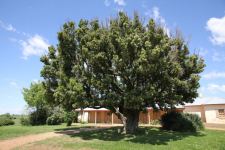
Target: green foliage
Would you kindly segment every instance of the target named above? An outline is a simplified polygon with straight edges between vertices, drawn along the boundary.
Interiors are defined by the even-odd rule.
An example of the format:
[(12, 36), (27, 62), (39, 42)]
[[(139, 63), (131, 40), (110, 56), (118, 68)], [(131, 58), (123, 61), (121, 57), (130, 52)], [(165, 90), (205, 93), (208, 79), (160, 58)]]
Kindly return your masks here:
[(42, 125), (46, 124), (46, 121), (48, 117), (48, 113), (46, 109), (40, 109), (36, 110), (30, 113), (29, 116), (29, 120), (31, 125)]
[(47, 97), (49, 103), (61, 106), (69, 112), (79, 107), (94, 107), (96, 106), (105, 107), (113, 111), (121, 118), (126, 118), (126, 123), (131, 123), (139, 119), (131, 117), (138, 117), (139, 112), (143, 110), (147, 107), (160, 108), (166, 108), (180, 104), (182, 105), (186, 102), (193, 102), (198, 95), (199, 82), (200, 78), (199, 74), (203, 71), (205, 65), (203, 60), (195, 54), (190, 54), (188, 47), (183, 39), (172, 35), (168, 36), (162, 27), (155, 24), (154, 20), (150, 19), (146, 25), (142, 23), (136, 13), (133, 18), (129, 18), (125, 13), (120, 12), (117, 18), (112, 18), (106, 26), (100, 24), (98, 20), (89, 21), (81, 19), (77, 26), (72, 22), (68, 22), (63, 25), (62, 29), (58, 34), (58, 43), (56, 47), (50, 46), (48, 54), (43, 56), (41, 60), (44, 64), (41, 75), (44, 79), (45, 96)]
[(20, 124), (24, 126), (28, 126), (31, 125), (30, 120), (31, 119), (27, 116), (21, 116), (20, 119)]
[(200, 117), (196, 114), (191, 114), (185, 113), (182, 115), (186, 116), (184, 117), (191, 121), (196, 131), (200, 130), (204, 130), (204, 126), (202, 121)]
[(27, 118), (23, 120), (22, 118), (22, 121), (25, 121), (25, 124), (29, 123), (31, 125), (41, 125), (46, 124), (46, 121), (50, 113), (51, 108), (50, 107), (47, 103), (47, 98), (45, 94), (45, 90), (43, 84), (40, 82), (36, 83), (31, 83), (30, 87), (28, 88), (24, 88), (23, 90), (23, 94), (24, 98), (27, 103), (29, 107), (30, 108), (34, 109), (28, 116), (28, 121)]
[(8, 113), (6, 114), (4, 114), (0, 115), (0, 126), (14, 125), (15, 123), (13, 120), (13, 116), (12, 116)]
[(0, 115), (0, 118), (3, 118), (14, 119), (13, 115), (8, 114), (10, 113), (7, 113)]
[(77, 121), (78, 113), (76, 112), (71, 111), (73, 112), (66, 112), (65, 117), (65, 121), (67, 124), (67, 126), (71, 126), (72, 123), (76, 121)]
[(152, 122), (151, 120), (151, 125), (160, 125), (160, 120), (153, 120)]
[(47, 118), (46, 123), (49, 125), (58, 125), (64, 122), (65, 118), (65, 114), (58, 112), (59, 113), (54, 113), (49, 117)]
[(194, 114), (179, 113), (179, 112), (172, 111), (165, 114), (161, 117), (161, 124), (163, 129), (176, 131), (189, 132), (195, 132), (201, 130), (205, 129), (204, 128), (203, 124), (200, 117)]
[(46, 104), (46, 99), (44, 94), (45, 92), (44, 88), (42, 83), (38, 82), (39, 83), (31, 83), (30, 87), (28, 88), (24, 88), (23, 91), (24, 100), (26, 101), (29, 106), (30, 107), (34, 107), (38, 109), (44, 107)]

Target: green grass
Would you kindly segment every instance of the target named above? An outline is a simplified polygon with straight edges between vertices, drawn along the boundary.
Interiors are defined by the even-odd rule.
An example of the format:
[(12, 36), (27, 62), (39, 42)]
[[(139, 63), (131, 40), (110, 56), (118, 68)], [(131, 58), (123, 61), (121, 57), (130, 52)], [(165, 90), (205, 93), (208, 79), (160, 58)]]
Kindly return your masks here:
[[(63, 129), (68, 129), (68, 127), (66, 127), (66, 124), (50, 126), (46, 125), (38, 126), (21, 126), (17, 121), (16, 125), (6, 126), (1, 126), (0, 129), (0, 140), (8, 139), (16, 137), (21, 136), (32, 134), (35, 134), (40, 133), (53, 131)], [(73, 128), (80, 127), (79, 125), (77, 125), (69, 127), (69, 129)]]
[(16, 115), (15, 117), (17, 118), (12, 120), (15, 122), (15, 125), (20, 125), (20, 121), (21, 115)]
[(61, 137), (54, 138), (39, 142), (26, 146), (22, 149), (31, 149), (35, 147), (36, 149), (42, 147), (47, 147), (51, 149), (53, 148), (68, 149), (86, 149), (90, 150), (93, 149), (106, 150), (104, 149), (111, 150), (145, 150), (179, 150), (183, 149), (192, 150), (225, 150), (225, 131), (220, 131), (206, 130), (202, 132), (196, 133), (183, 133), (168, 131), (163, 131), (158, 128), (154, 128), (144, 127), (139, 130), (136, 134), (132, 135), (125, 135), (118, 133), (118, 128), (115, 128), (97, 131), (82, 132), (78, 134), (72, 135), (68, 135)]

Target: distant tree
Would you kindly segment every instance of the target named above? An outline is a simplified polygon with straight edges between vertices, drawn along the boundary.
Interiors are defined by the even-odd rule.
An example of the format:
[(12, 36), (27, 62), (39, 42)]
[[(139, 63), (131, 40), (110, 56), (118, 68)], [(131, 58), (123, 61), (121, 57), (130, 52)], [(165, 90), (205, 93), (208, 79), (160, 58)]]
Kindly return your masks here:
[(42, 83), (40, 82), (36, 83), (31, 83), (31, 84), (29, 88), (23, 88), (23, 93), (24, 99), (30, 107), (35, 107), (36, 109), (40, 109), (46, 106), (47, 102), (46, 104), (45, 91), (45, 90)]
[(155, 23), (151, 18), (145, 26), (140, 20), (137, 14), (134, 15), (133, 19), (129, 18), (125, 13), (120, 12), (117, 18), (111, 19), (107, 25), (100, 24), (98, 20), (94, 20), (90, 21), (81, 19), (77, 27), (72, 21), (64, 24), (62, 29), (58, 34), (58, 44), (56, 48), (52, 46), (49, 49), (49, 53), (40, 59), (44, 64), (41, 74), (44, 79), (45, 93), (47, 97), (51, 97), (50, 103), (63, 106), (68, 112), (79, 107), (106, 107), (116, 114), (122, 121), (124, 125), (124, 132), (134, 132), (138, 127), (139, 113), (149, 107), (164, 109), (173, 108), (179, 104), (183, 105), (186, 102), (193, 102), (198, 95), (197, 90), (199, 86), (200, 73), (202, 72), (205, 65), (202, 59), (195, 54), (190, 54), (186, 42), (179, 37), (168, 36), (164, 31), (163, 27)]
[(45, 124), (48, 116), (50, 115), (50, 107), (47, 103), (45, 94), (45, 90), (42, 83), (40, 82), (36, 83), (31, 83), (31, 84), (29, 88), (24, 88), (23, 91), (24, 100), (26, 101), (29, 107), (34, 109), (33, 111), (29, 113), (29, 117), (28, 117), (30, 125), (38, 125)]

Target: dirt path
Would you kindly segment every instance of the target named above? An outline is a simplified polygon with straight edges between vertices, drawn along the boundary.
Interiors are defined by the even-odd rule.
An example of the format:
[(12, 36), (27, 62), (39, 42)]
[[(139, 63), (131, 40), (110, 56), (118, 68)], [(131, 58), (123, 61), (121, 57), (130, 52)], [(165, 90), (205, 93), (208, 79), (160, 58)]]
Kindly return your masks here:
[(40, 133), (41, 134), (30, 135), (19, 137), (12, 139), (0, 141), (0, 150), (10, 150), (17, 147), (22, 146), (26, 144), (35, 142), (47, 139), (48, 138), (56, 137), (61, 136), (66, 134), (67, 135), (75, 134), (80, 132), (81, 131), (90, 131), (102, 129), (103, 128), (82, 128), (80, 129), (70, 130), (54, 132)]
[(206, 129), (218, 130), (222, 130), (225, 131), (225, 124), (216, 124), (210, 123), (206, 123), (204, 124)]

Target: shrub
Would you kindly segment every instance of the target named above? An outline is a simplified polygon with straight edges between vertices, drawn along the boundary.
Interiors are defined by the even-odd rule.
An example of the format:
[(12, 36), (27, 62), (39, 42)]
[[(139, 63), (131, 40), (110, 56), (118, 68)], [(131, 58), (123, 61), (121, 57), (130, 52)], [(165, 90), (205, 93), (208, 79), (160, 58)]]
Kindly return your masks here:
[(72, 123), (77, 121), (78, 119), (77, 120), (78, 114), (79, 113), (75, 112), (71, 111), (73, 112), (67, 112), (65, 115), (65, 121), (67, 124), (67, 126), (71, 126)]
[(46, 123), (49, 125), (58, 125), (62, 123), (63, 122), (63, 118), (59, 115), (57, 114), (53, 114), (53, 115), (47, 118)]
[(28, 116), (27, 117), (23, 116), (21, 116), (20, 121), (21, 125), (27, 126), (31, 125), (30, 120)]
[(200, 117), (194, 114), (179, 113), (179, 112), (172, 111), (165, 114), (161, 117), (161, 124), (163, 129), (176, 131), (189, 132), (195, 132), (199, 130), (202, 130), (204, 127)]
[(13, 121), (13, 117), (9, 114), (2, 114), (4, 115), (0, 115), (0, 126), (14, 125), (16, 123)]
[(30, 113), (29, 116), (29, 120), (31, 125), (41, 125), (46, 124), (46, 119), (47, 121), (48, 114), (46, 109), (37, 109), (37, 110)]
[(7, 118), (0, 118), (0, 126), (14, 125), (16, 123), (12, 120)]
[(152, 125), (160, 125), (160, 120), (154, 120), (149, 123)]
[(196, 130), (203, 130), (204, 128), (203, 122), (202, 121), (200, 117), (196, 114), (191, 114), (185, 113), (183, 114), (187, 119), (191, 120), (191, 121), (193, 124)]

